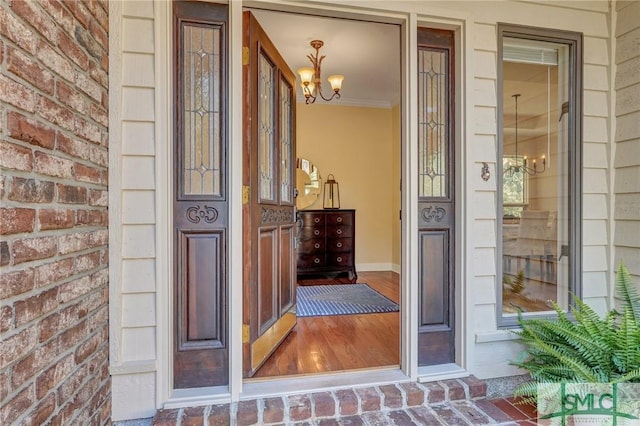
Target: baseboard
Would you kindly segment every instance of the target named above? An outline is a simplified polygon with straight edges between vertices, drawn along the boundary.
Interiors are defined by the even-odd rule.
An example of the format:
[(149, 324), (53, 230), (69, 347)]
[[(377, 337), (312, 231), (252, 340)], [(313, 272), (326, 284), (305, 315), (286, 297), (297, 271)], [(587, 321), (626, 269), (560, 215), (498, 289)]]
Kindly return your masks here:
[(384, 271), (392, 271), (394, 266), (392, 263), (363, 263), (359, 264), (356, 264), (356, 272), (363, 272)]

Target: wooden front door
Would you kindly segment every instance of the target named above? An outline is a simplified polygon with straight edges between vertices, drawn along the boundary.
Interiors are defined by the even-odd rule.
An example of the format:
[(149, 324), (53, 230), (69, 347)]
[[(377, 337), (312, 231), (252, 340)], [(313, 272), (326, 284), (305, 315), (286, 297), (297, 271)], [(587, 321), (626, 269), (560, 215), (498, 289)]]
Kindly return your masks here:
[(228, 144), (226, 111), (227, 87), (227, 6), (196, 2), (173, 2), (175, 72), (174, 77), (175, 150), (174, 185), (174, 261), (175, 267), (174, 290), (174, 388), (188, 388), (228, 384), (227, 278), (228, 194), (226, 158)]
[(418, 145), (419, 245), (420, 272), (419, 277), (419, 325), (418, 362), (420, 366), (455, 362), (454, 343), (455, 257), (454, 240), (455, 209), (454, 154), (454, 98), (453, 94), (454, 80), (454, 33), (449, 31), (420, 28), (418, 32), (418, 64), (419, 104), (418, 113), (419, 135)]
[(244, 260), (243, 363), (245, 376), (250, 378), (296, 325), (295, 304), (296, 293), (294, 172), (295, 168), (295, 76), (251, 13), (244, 11), (243, 28), (244, 152), (243, 181), (246, 202), (243, 209)]

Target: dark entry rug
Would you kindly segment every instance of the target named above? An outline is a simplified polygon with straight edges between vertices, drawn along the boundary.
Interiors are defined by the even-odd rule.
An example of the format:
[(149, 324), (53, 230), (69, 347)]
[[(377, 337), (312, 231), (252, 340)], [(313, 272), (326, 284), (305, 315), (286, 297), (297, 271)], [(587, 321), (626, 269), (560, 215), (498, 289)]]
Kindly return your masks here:
[(397, 312), (400, 306), (376, 291), (366, 284), (349, 284), (347, 285), (319, 285), (297, 286), (297, 316), (301, 317), (331, 315), (360, 314), (390, 312)]

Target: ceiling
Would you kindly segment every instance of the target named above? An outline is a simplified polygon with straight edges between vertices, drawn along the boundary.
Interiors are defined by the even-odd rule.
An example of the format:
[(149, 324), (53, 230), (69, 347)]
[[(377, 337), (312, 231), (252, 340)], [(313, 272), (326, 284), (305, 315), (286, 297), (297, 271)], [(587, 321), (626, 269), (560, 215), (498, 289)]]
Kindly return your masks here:
[[(290, 67), (296, 74), (298, 86), (298, 99), (303, 101), (297, 69), (304, 66), (312, 66), (306, 55), (316, 52), (309, 44), (310, 40), (318, 39), (324, 41), (324, 46), (320, 51), (320, 55), (327, 55), (322, 64), (323, 94), (331, 95), (331, 88), (326, 79), (330, 74), (344, 74), (340, 100), (332, 100), (330, 104), (355, 105), (389, 108), (400, 102), (400, 27), (396, 25), (335, 18), (331, 18), (261, 10), (251, 10)], [(315, 102), (325, 102), (319, 99)]]

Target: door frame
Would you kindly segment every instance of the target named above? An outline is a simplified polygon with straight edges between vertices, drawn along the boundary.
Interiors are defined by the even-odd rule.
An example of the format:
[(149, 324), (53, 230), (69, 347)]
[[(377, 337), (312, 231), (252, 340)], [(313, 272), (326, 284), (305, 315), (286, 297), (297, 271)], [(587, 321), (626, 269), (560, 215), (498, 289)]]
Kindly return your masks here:
[[(333, 17), (347, 17), (401, 25), (401, 172), (402, 186), (401, 205), (403, 219), (401, 225), (401, 301), (400, 368), (390, 375), (390, 380), (433, 380), (467, 375), (466, 370), (473, 365), (473, 304), (468, 295), (467, 285), (473, 276), (469, 259), (473, 259), (473, 246), (467, 242), (467, 231), (474, 219), (467, 212), (469, 203), (464, 203), (468, 193), (467, 170), (481, 172), (474, 159), (467, 155), (466, 138), (474, 134), (465, 127), (465, 117), (472, 117), (475, 106), (473, 94), (464, 89), (473, 86), (474, 76), (471, 71), (474, 51), (465, 47), (473, 45), (472, 17), (465, 13), (449, 10), (434, 10), (432, 16), (420, 16), (415, 13), (387, 11), (368, 7), (301, 5), (279, 0), (273, 1), (229, 1), (229, 94), (242, 94), (242, 55), (232, 53), (242, 51), (242, 13), (244, 7), (258, 7), (277, 11), (302, 13)], [(417, 30), (419, 26), (454, 30), (456, 40), (456, 151), (456, 202), (459, 207), (456, 213), (456, 287), (455, 304), (456, 366), (418, 367), (417, 355), (418, 243), (418, 209), (416, 181), (417, 163), (417, 122), (412, 119), (417, 110), (417, 47)], [(196, 404), (237, 401), (249, 391), (243, 377), (242, 359), (243, 263), (231, 260), (229, 270), (229, 385), (224, 386), (183, 390), (173, 390), (173, 366), (172, 305), (173, 242), (170, 231), (173, 218), (169, 206), (173, 197), (172, 178), (163, 172), (170, 169), (174, 160), (172, 150), (172, 109), (169, 101), (172, 97), (172, 15), (170, 2), (154, 3), (155, 36), (156, 104), (155, 110), (156, 152), (156, 308), (157, 314), (156, 351), (156, 407), (161, 408), (183, 407)], [(228, 253), (231, 259), (242, 259), (242, 169), (243, 149), (242, 96), (231, 96), (229, 103), (229, 240)]]

